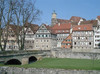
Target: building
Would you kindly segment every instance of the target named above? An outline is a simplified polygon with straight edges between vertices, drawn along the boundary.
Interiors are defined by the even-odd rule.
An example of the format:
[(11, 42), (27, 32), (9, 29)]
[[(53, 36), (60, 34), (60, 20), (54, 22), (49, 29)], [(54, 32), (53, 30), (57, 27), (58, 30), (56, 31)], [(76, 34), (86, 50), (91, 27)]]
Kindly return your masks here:
[(98, 23), (97, 24), (96, 28), (94, 30), (94, 48), (100, 48), (100, 16), (96, 16), (98, 17), (96, 19)]
[(60, 24), (60, 23), (53, 26), (52, 27), (52, 31), (54, 31), (57, 36), (57, 47), (61, 47), (61, 42), (70, 34), (71, 24), (72, 23)]
[(53, 26), (57, 24), (63, 24), (70, 23), (70, 20), (62, 19), (58, 19), (57, 17), (57, 13), (55, 13), (55, 10), (52, 14), (51, 25), (52, 26)]
[(100, 46), (97, 45), (100, 43), (100, 20), (99, 16), (95, 19), (97, 20), (94, 20), (82, 21), (81, 24), (91, 24), (93, 28), (94, 32), (94, 48), (99, 48)]
[(86, 19), (76, 16), (72, 16), (70, 19), (70, 21), (72, 24), (73, 26), (73, 24), (77, 25), (81, 25), (79, 24), (83, 21), (86, 21)]
[[(25, 26), (25, 29), (27, 29), (25, 37), (25, 50), (34, 50), (34, 44), (35, 36), (34, 36), (39, 27), (39, 26), (35, 24), (31, 24), (27, 23)], [(28, 26), (29, 24), (29, 28)]]
[(75, 50), (80, 49), (88, 49), (86, 50), (90, 49), (93, 49), (94, 41), (94, 37), (93, 28), (91, 24), (86, 24), (88, 25), (80, 25), (73, 27), (72, 36), (73, 41), (72, 39), (72, 45), (73, 49), (77, 49)]
[[(17, 29), (16, 28), (20, 28), (19, 26), (16, 25), (12, 25), (12, 24), (8, 25), (7, 27), (5, 27), (5, 29), (3, 29), (3, 35), (4, 37), (3, 38), (4, 38), (4, 40), (2, 40), (2, 44), (4, 44), (4, 41), (6, 41), (6, 38), (7, 38), (7, 44), (6, 44), (6, 49), (5, 50), (18, 50), (17, 38), (16, 38)], [(8, 29), (7, 29), (8, 28)]]
[(69, 34), (69, 36), (63, 40), (61, 44), (61, 48), (69, 48), (67, 49), (72, 48), (72, 36), (71, 35), (73, 34)]
[(51, 50), (52, 48), (56, 48), (57, 44), (56, 41), (56, 35), (52, 30), (51, 32), (51, 27), (46, 25), (47, 24), (42, 24), (39, 28), (35, 34), (35, 38), (34, 45), (35, 48), (33, 49), (38, 50)]

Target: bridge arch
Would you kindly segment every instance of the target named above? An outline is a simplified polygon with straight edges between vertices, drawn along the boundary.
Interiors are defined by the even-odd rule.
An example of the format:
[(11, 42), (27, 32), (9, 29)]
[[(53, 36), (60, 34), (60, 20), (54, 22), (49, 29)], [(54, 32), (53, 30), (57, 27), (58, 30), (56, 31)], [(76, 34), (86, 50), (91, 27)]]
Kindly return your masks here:
[(29, 59), (29, 64), (37, 61), (37, 58), (34, 56), (30, 56)]
[(21, 62), (17, 59), (11, 59), (9, 60), (4, 64), (9, 65), (21, 65)]

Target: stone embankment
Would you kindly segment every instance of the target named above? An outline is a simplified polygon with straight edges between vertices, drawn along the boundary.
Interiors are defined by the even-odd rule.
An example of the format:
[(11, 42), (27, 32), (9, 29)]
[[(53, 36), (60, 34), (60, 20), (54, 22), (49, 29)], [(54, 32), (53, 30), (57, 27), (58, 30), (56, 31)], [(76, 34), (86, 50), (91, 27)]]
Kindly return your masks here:
[(60, 49), (58, 50), (53, 50), (51, 51), (52, 57), (57, 58), (73, 58), (76, 59), (74, 58), (79, 59), (100, 59), (100, 53), (94, 52), (74, 52), (71, 50), (64, 50)]
[(40, 68), (42, 69), (30, 68), (24, 68), (10, 67), (0, 67), (0, 74), (100, 74), (100, 71), (96, 70), (71, 70), (57, 69), (44, 69)]

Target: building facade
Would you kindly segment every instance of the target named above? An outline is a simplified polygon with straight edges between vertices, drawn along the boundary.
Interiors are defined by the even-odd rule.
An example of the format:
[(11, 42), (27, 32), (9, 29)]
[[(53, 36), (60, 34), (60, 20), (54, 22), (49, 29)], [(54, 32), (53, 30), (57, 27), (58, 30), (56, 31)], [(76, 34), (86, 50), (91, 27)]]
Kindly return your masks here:
[(61, 48), (69, 48), (67, 49), (72, 48), (72, 38), (71, 33), (67, 38), (63, 40), (61, 44)]
[(9, 26), (5, 27), (5, 29), (3, 29), (3, 36), (5, 36), (1, 39), (5, 39), (1, 41), (3, 42), (2, 43), (4, 46), (4, 41), (6, 41), (6, 37), (7, 39), (6, 49), (5, 50), (9, 51), (10, 50), (14, 51), (12, 50), (18, 50), (18, 47), (16, 35), (17, 29), (16, 28), (20, 27), (16, 25), (10, 25), (12, 24), (8, 25)]
[(72, 23), (60, 24), (61, 23), (57, 24), (52, 27), (52, 31), (54, 31), (57, 36), (57, 47), (61, 47), (61, 42), (70, 34), (71, 24)]
[(55, 34), (52, 32), (50, 27), (44, 24), (42, 24), (39, 28), (35, 34), (35, 38), (34, 45), (35, 48), (33, 49), (38, 50), (51, 50), (52, 48), (56, 48), (57, 44), (56, 46), (57, 42), (56, 44), (56, 34)]
[(97, 24), (97, 25), (94, 29), (94, 48), (98, 48), (96, 49), (100, 48), (100, 17), (99, 15), (96, 19), (98, 23)]
[(86, 50), (91, 49), (93, 49), (94, 41), (94, 37), (93, 28), (91, 24), (87, 24), (89, 25), (79, 25), (74, 27), (73, 29), (72, 36), (72, 40), (73, 38), (72, 43), (73, 49), (77, 49), (75, 50), (80, 49), (88, 49)]
[[(30, 24), (29, 28), (27, 25), (26, 24), (25, 29), (27, 29), (26, 33), (25, 38), (25, 50), (34, 50), (34, 46), (35, 34), (39, 27), (38, 25), (34, 24)], [(27, 27), (28, 27), (28, 28), (27, 28)]]

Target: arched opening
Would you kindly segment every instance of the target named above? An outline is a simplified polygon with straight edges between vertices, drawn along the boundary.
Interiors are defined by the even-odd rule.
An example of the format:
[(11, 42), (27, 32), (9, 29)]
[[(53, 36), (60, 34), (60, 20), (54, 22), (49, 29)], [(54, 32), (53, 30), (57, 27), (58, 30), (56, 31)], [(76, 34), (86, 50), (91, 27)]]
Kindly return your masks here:
[(16, 59), (12, 59), (8, 61), (4, 64), (9, 65), (21, 65), (21, 62), (18, 60)]
[(29, 64), (37, 61), (37, 58), (33, 56), (29, 57)]

